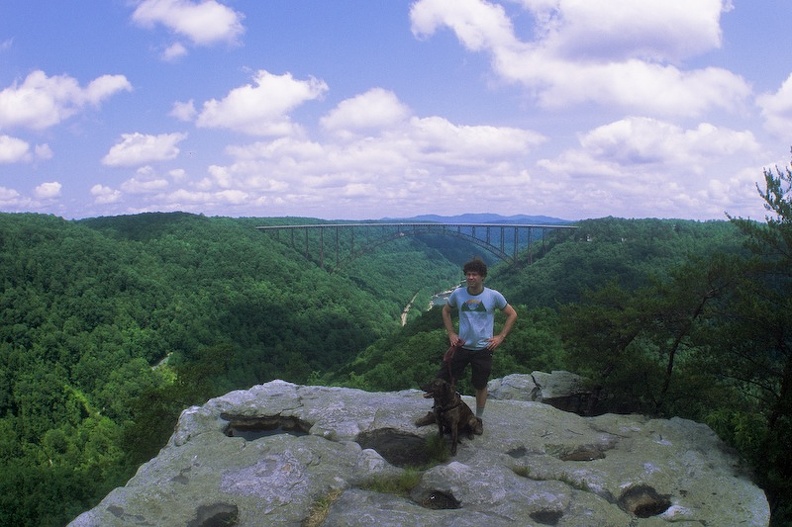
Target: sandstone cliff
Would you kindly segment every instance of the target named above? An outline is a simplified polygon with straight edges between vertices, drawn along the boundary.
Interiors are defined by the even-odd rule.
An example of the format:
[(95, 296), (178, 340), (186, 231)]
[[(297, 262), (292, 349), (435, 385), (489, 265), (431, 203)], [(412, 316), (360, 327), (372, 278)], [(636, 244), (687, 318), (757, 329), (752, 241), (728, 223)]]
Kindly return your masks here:
[[(433, 465), (426, 447), (437, 431), (434, 425), (418, 429), (412, 423), (432, 406), (417, 390), (389, 393), (374, 393), (338, 388), (300, 386), (278, 381), (231, 393), (184, 411), (168, 444), (125, 485), (111, 492), (98, 506), (74, 519), (70, 527), (153, 526), (211, 527), (216, 526), (434, 526), (634, 526), (769, 525), (769, 509), (764, 494), (740, 469), (736, 458), (706, 425), (680, 419), (661, 420), (610, 414), (585, 418), (536, 401), (537, 389), (528, 390), (530, 375), (493, 380), (493, 395), (486, 409), (484, 435), (462, 440), (457, 456)], [(416, 481), (404, 491), (388, 491), (385, 484), (411, 474)], [(508, 386), (513, 388), (501, 399), (494, 399)], [(420, 471), (406, 467), (422, 465)]]

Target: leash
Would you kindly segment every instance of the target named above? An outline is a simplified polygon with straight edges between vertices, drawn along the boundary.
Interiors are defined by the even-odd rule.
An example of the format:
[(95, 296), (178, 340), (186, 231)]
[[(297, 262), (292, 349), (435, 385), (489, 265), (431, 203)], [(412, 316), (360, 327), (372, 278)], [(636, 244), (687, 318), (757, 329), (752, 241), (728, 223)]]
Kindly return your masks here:
[(446, 365), (448, 372), (448, 376), (453, 390), (455, 387), (455, 379), (452, 373), (451, 363), (454, 356), (460, 346), (456, 345), (451, 345), (445, 353), (443, 357), (443, 361)]

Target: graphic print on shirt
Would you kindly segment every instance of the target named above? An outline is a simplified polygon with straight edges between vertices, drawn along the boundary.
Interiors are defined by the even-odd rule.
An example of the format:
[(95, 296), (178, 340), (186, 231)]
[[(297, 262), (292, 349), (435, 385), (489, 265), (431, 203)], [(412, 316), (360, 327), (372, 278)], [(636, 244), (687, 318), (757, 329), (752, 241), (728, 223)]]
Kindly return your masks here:
[(461, 307), (461, 311), (466, 312), (480, 312), (485, 313), (487, 312), (486, 308), (484, 304), (480, 299), (476, 298), (472, 298), (467, 300), (463, 303)]

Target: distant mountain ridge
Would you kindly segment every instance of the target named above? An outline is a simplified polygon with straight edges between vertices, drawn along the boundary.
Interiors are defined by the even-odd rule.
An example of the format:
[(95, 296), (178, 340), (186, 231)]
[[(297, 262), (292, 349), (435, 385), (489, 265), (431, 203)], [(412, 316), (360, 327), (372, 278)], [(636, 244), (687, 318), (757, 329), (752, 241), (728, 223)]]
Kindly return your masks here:
[(506, 216), (490, 213), (467, 213), (453, 216), (444, 216), (432, 214), (420, 215), (408, 218), (383, 218), (383, 220), (392, 221), (428, 222), (447, 223), (482, 223), (505, 224), (559, 224), (572, 223), (572, 221), (563, 219), (545, 216), (518, 215)]

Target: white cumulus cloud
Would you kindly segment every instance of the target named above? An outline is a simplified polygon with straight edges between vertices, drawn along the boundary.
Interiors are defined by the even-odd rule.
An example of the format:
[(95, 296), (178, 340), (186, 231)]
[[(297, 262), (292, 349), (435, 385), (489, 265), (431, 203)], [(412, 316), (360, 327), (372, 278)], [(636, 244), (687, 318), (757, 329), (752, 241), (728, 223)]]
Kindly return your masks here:
[(720, 15), (732, 8), (731, 3), (720, 0), (698, 0), (692, 3), (685, 0), (585, 0), (520, 0), (521, 5), (536, 19), (536, 44), (555, 56), (568, 58), (573, 61), (588, 60), (603, 62), (622, 61), (636, 58), (644, 60), (676, 62), (721, 47)]
[(48, 144), (35, 145), (34, 150), (35, 154), (38, 159), (51, 159), (54, 154), (51, 148)]
[(599, 127), (581, 137), (581, 144), (585, 151), (602, 160), (607, 160), (625, 165), (655, 163), (696, 166), (706, 166), (707, 160), (719, 156), (727, 156), (736, 152), (747, 153), (756, 153), (760, 148), (752, 132), (718, 128), (708, 123), (701, 123), (695, 128), (686, 130), (675, 124), (649, 118), (630, 117)]
[(121, 190), (128, 194), (150, 194), (159, 193), (167, 189), (170, 184), (168, 180), (158, 175), (156, 171), (153, 167), (147, 165), (136, 169), (136, 176), (129, 179), (122, 183)]
[(677, 217), (679, 209), (694, 210), (703, 217), (723, 217), (730, 208), (756, 197), (756, 173), (742, 169), (747, 160), (758, 160), (762, 154), (759, 143), (750, 131), (738, 131), (703, 123), (693, 128), (685, 128), (675, 124), (650, 118), (629, 117), (594, 129), (580, 136), (579, 148), (569, 149), (555, 158), (539, 160), (538, 167), (550, 174), (554, 174), (567, 189), (565, 196), (570, 206), (583, 215), (594, 217), (606, 215), (608, 210), (619, 209), (628, 217), (645, 217), (649, 208), (658, 217)]
[(14, 189), (12, 189), (0, 186), (0, 206), (11, 208), (23, 204), (27, 201), (22, 198), (19, 192)]
[(300, 127), (290, 119), (289, 112), (308, 101), (320, 98), (328, 89), (327, 84), (317, 79), (297, 80), (290, 73), (276, 75), (261, 69), (256, 75), (253, 83), (233, 89), (222, 100), (212, 99), (205, 102), (196, 121), (197, 126), (209, 128), (225, 128), (253, 135), (272, 136), (290, 135), (300, 132)]
[(37, 186), (34, 190), (34, 194), (36, 198), (41, 199), (52, 199), (57, 197), (61, 195), (62, 184), (58, 182), (46, 182)]
[(343, 101), (334, 109), (321, 119), (320, 123), (326, 129), (336, 131), (351, 131), (389, 128), (402, 122), (411, 115), (409, 108), (401, 102), (393, 92), (379, 88), (374, 88), (365, 93)]
[(129, 91), (133, 88), (124, 75), (104, 75), (93, 80), (85, 87), (81, 87), (76, 79), (67, 75), (49, 77), (42, 71), (38, 70), (29, 74), (21, 83), (15, 82), (10, 86), (0, 91), (0, 129), (17, 127), (41, 130), (49, 128), (78, 113), (87, 105), (98, 105), (106, 99), (123, 90)]
[(205, 0), (198, 2), (187, 0), (144, 0), (139, 2), (131, 17), (134, 22), (145, 28), (151, 28), (157, 25), (161, 25), (177, 35), (189, 39), (193, 44), (205, 46), (223, 42), (232, 44), (236, 43), (245, 30), (242, 21), (244, 16), (240, 13), (221, 3), (214, 0)]
[(211, 167), (210, 176), (201, 181), (200, 189), (207, 193), (229, 190), (245, 191), (249, 196), (249, 202), (268, 207), (319, 207), (330, 198), (339, 210), (349, 209), (356, 217), (381, 215), (386, 203), (402, 199), (413, 211), (430, 210), (439, 199), (444, 205), (458, 203), (461, 207), (471, 196), (471, 190), (486, 187), (487, 202), (508, 201), (523, 193), (529, 178), (526, 174), (529, 155), (547, 139), (535, 131), (514, 127), (457, 124), (439, 116), (420, 117), (411, 115), (409, 109), (390, 91), (374, 89), (341, 102), (320, 120), (324, 128), (333, 132), (327, 141), (319, 142), (301, 137), (284, 137), (247, 144), (227, 147), (225, 152), (236, 160), (228, 165)]
[(96, 204), (110, 204), (118, 202), (123, 194), (119, 191), (111, 188), (111, 187), (99, 184), (96, 184), (90, 188), (90, 192), (93, 197)]
[(182, 121), (189, 122), (193, 120), (197, 114), (193, 99), (186, 102), (182, 102), (178, 101), (173, 104), (171, 111), (169, 115)]
[(122, 134), (121, 141), (112, 147), (106, 156), (102, 159), (102, 163), (109, 166), (137, 166), (159, 161), (165, 161), (173, 159), (178, 156), (179, 152), (178, 144), (186, 138), (187, 134), (177, 133), (153, 135), (137, 133)]
[(768, 93), (760, 95), (757, 99), (757, 103), (761, 109), (765, 122), (765, 128), (774, 134), (780, 137), (789, 137), (792, 132), (792, 75), (791, 73), (775, 93)]
[(488, 53), (495, 73), (505, 80), (523, 85), (531, 91), (540, 105), (550, 108), (560, 108), (570, 104), (594, 103), (611, 107), (620, 107), (633, 112), (666, 115), (700, 115), (711, 109), (735, 111), (745, 108), (752, 89), (743, 78), (725, 69), (714, 67), (686, 70), (680, 66), (681, 61), (717, 48), (721, 45), (720, 15), (731, 8), (731, 4), (722, 0), (702, 0), (692, 3), (685, 0), (584, 0), (522, 0), (521, 4), (535, 22), (533, 38), (520, 38), (504, 6), (483, 0), (461, 0), (451, 3), (440, 0), (418, 0), (411, 9), (412, 30), (419, 37), (429, 37), (442, 28), (450, 28), (466, 49)]
[(5, 135), (0, 135), (0, 164), (7, 163), (14, 163), (29, 160), (29, 145), (27, 142), (17, 138)]
[(179, 42), (169, 45), (161, 54), (163, 60), (168, 62), (172, 62), (184, 56), (188, 53), (187, 49), (182, 43)]

